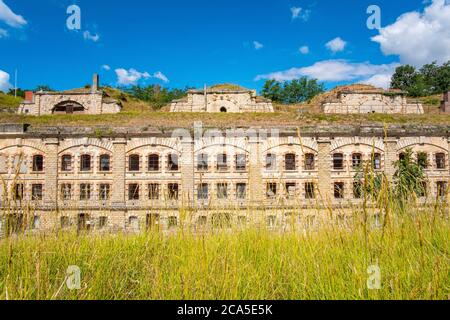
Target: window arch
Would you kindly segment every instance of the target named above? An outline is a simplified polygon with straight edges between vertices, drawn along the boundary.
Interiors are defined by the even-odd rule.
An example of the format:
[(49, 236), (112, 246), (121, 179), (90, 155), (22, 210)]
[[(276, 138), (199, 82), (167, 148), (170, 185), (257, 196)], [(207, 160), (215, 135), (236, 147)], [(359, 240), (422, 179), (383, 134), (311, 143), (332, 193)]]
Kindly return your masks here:
[(111, 158), (109, 155), (105, 154), (104, 154), (100, 156), (99, 163), (99, 168), (101, 172), (109, 172), (111, 169)]
[(91, 159), (92, 159), (91, 155), (85, 154), (80, 156), (80, 171), (85, 172), (91, 171), (92, 167)]
[(85, 110), (84, 106), (79, 103), (74, 101), (68, 100), (69, 101), (64, 101), (56, 105), (55, 106), (52, 111), (53, 114), (75, 114), (84, 113), (86, 109)]
[(136, 172), (140, 171), (140, 156), (136, 154), (132, 154), (134, 155), (130, 155), (128, 161), (129, 159), (128, 168), (130, 172)]
[(148, 156), (148, 171), (153, 172), (158, 172), (160, 169), (160, 158), (158, 154), (152, 154)]
[(295, 171), (297, 168), (296, 158), (296, 154), (293, 153), (289, 153), (285, 155), (285, 170), (288, 171)]
[(44, 170), (44, 156), (40, 155), (34, 155), (33, 158), (32, 167), (32, 171), (35, 172), (43, 172)]
[(69, 172), (72, 171), (72, 156), (67, 154), (61, 157), (61, 171), (65, 172)]

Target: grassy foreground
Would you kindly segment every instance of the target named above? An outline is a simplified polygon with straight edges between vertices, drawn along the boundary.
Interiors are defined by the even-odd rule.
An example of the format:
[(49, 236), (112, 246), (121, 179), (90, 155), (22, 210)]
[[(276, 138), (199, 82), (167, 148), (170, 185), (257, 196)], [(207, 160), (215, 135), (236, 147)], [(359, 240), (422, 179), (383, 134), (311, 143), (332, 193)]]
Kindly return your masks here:
[[(325, 227), (311, 232), (280, 232), (254, 228), (212, 231), (201, 235), (183, 230), (169, 237), (155, 232), (132, 236), (122, 235), (84, 236), (68, 233), (3, 239), (0, 243), (0, 299), (365, 299), (450, 299), (450, 228), (448, 215), (436, 212), (431, 208), (427, 212), (391, 217), (383, 223), (384, 227), (374, 227), (370, 221), (364, 222), (359, 217), (352, 228)], [(81, 269), (81, 289), (70, 291), (66, 286), (66, 269), (73, 264)], [(378, 266), (380, 270), (381, 290), (368, 290), (367, 282), (371, 276), (369, 266)]]

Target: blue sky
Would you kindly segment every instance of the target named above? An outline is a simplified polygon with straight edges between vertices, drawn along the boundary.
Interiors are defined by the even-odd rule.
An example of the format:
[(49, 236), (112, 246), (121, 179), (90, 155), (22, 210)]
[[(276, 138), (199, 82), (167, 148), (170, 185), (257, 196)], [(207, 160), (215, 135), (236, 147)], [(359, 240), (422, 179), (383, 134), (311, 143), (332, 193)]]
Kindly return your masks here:
[[(156, 83), (169, 87), (201, 86), (227, 82), (237, 83), (247, 87), (260, 89), (265, 79), (289, 80), (304, 75), (316, 78), (326, 83), (328, 87), (343, 83), (362, 82), (384, 85), (399, 62), (419, 65), (436, 60), (440, 62), (450, 60), (450, 5), (447, 0), (424, 1), (420, 0), (310, 0), (190, 0), (130, 0), (126, 1), (86, 0), (0, 0), (0, 90), (14, 85), (14, 70), (18, 69), (20, 88), (33, 88), (40, 84), (47, 84), (58, 90), (83, 86), (91, 81), (92, 73), (100, 73), (102, 83), (113, 85), (147, 84)], [(74, 31), (67, 28), (67, 8), (75, 3), (81, 10), (81, 30)], [(375, 3), (381, 10), (381, 29), (368, 30), (366, 23), (368, 17), (367, 8)]]

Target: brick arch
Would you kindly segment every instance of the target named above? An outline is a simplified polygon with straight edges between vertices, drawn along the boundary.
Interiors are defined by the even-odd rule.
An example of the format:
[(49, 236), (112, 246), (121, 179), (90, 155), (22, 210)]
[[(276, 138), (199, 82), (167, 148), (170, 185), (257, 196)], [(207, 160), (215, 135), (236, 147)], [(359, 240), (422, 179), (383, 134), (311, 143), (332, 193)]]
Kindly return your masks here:
[(15, 147), (28, 147), (36, 150), (40, 152), (41, 153), (46, 154), (46, 146), (42, 143), (31, 141), (26, 141), (24, 142), (19, 144), (3, 146), (4, 147), (0, 147), (0, 151)]
[(198, 154), (209, 148), (217, 147), (221, 147), (225, 146), (225, 148), (230, 148), (231, 146), (234, 150), (235, 149), (241, 150), (247, 154), (249, 153), (249, 152), (246, 147), (241, 146), (234, 144), (227, 143), (225, 144), (216, 143), (214, 144), (209, 144), (195, 150), (195, 154)]
[(222, 136), (214, 136), (212, 137), (204, 138), (199, 142), (195, 144), (195, 151), (193, 152), (197, 153), (207, 148), (214, 146), (219, 146), (224, 145), (228, 147), (232, 147), (243, 150), (247, 153), (249, 152), (248, 149), (248, 142), (243, 138), (232, 138), (232, 139)]
[(440, 144), (433, 143), (429, 138), (423, 137), (409, 137), (411, 138), (402, 139), (398, 142), (397, 149), (398, 152), (402, 151), (407, 148), (409, 147), (413, 147), (417, 145), (426, 145), (433, 146), (440, 149), (445, 150), (443, 151), (448, 152), (448, 144), (447, 140), (442, 140), (442, 145)]
[(81, 138), (79, 139), (75, 139), (63, 142), (60, 146), (59, 155), (66, 152), (70, 149), (77, 147), (84, 146), (93, 146), (104, 150), (111, 153), (113, 152), (113, 145), (111, 141), (102, 140), (94, 138)]
[(176, 151), (177, 153), (181, 153), (181, 148), (178, 140), (158, 138), (148, 138), (144, 139), (139, 139), (128, 144), (127, 147), (126, 152), (127, 154), (136, 150), (137, 149), (144, 147), (153, 146), (158, 146), (170, 149)]
[(384, 152), (385, 150), (384, 144), (383, 140), (366, 137), (350, 137), (346, 138), (341, 138), (333, 140), (331, 144), (331, 152), (334, 152), (339, 149), (346, 146), (359, 144), (360, 145), (365, 145), (378, 150), (379, 151)]
[(281, 138), (276, 141), (270, 140), (269, 140), (264, 143), (262, 147), (263, 153), (269, 153), (272, 149), (284, 146), (291, 145), (296, 146), (302, 148), (308, 149), (314, 153), (318, 153), (318, 146), (317, 141), (311, 138), (301, 138), (301, 142), (299, 138)]

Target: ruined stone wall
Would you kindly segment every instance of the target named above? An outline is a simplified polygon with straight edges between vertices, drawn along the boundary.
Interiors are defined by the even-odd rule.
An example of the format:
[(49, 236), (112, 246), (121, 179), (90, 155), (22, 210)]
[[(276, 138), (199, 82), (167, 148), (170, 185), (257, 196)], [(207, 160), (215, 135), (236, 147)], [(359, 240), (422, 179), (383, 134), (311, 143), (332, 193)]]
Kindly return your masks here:
[[(394, 171), (394, 163), (408, 147), (416, 153), (426, 153), (429, 165), (426, 169), (428, 197), (436, 199), (441, 184), (448, 184), (450, 178), (449, 155), (449, 134), (423, 136), (406, 133), (384, 137), (381, 129), (373, 136), (323, 132), (302, 136), (295, 132), (286, 132), (278, 137), (260, 137), (256, 138), (212, 136), (191, 141), (160, 133), (124, 135), (118, 134), (103, 138), (96, 138), (80, 135), (67, 135), (50, 133), (11, 132), (0, 134), (0, 175), (3, 182), (0, 186), (3, 215), (12, 208), (31, 214), (35, 228), (45, 230), (61, 226), (74, 227), (80, 223), (80, 213), (84, 216), (89, 227), (101, 230), (137, 230), (156, 224), (169, 229), (180, 222), (180, 208), (194, 208), (191, 219), (207, 220), (216, 212), (245, 212), (249, 208), (271, 221), (274, 215), (290, 212), (313, 212), (317, 206), (328, 205), (343, 208), (361, 202), (352, 191), (358, 169), (354, 164), (354, 154), (364, 163), (371, 163), (374, 154), (380, 155), (377, 170), (392, 178)], [(335, 193), (336, 183), (343, 185), (343, 198), (337, 198)], [(337, 154), (342, 156), (342, 168), (335, 168), (333, 160)], [(131, 156), (137, 156), (139, 160), (138, 169), (131, 170)], [(83, 171), (82, 156), (90, 156), (90, 167)], [(110, 158), (108, 170), (102, 170), (101, 157)], [(34, 156), (43, 156), (42, 168), (36, 168)], [(23, 186), (23, 196), (19, 199), (15, 195), (17, 185)], [(89, 185), (89, 197), (82, 197), (82, 185)], [(109, 194), (104, 199), (100, 194), (103, 186), (108, 186)], [(70, 156), (70, 162), (63, 171), (63, 156)], [(63, 186), (71, 185), (69, 192), (70, 196), (64, 197)], [(150, 196), (152, 185), (158, 185), (157, 195)], [(150, 163), (150, 155), (158, 155), (158, 163)], [(203, 155), (207, 155), (206, 166), (199, 166)], [(274, 159), (271, 167), (266, 165), (269, 155)], [(305, 155), (313, 156), (313, 163), (307, 163)], [(207, 191), (205, 196), (199, 198), (200, 188)], [(314, 197), (307, 189), (314, 185)], [(40, 195), (35, 189), (39, 184), (42, 188)], [(137, 187), (138, 196), (129, 193)], [(245, 185), (244, 195), (237, 190)], [(226, 160), (217, 157), (226, 153)], [(438, 163), (438, 155), (443, 157)]]

